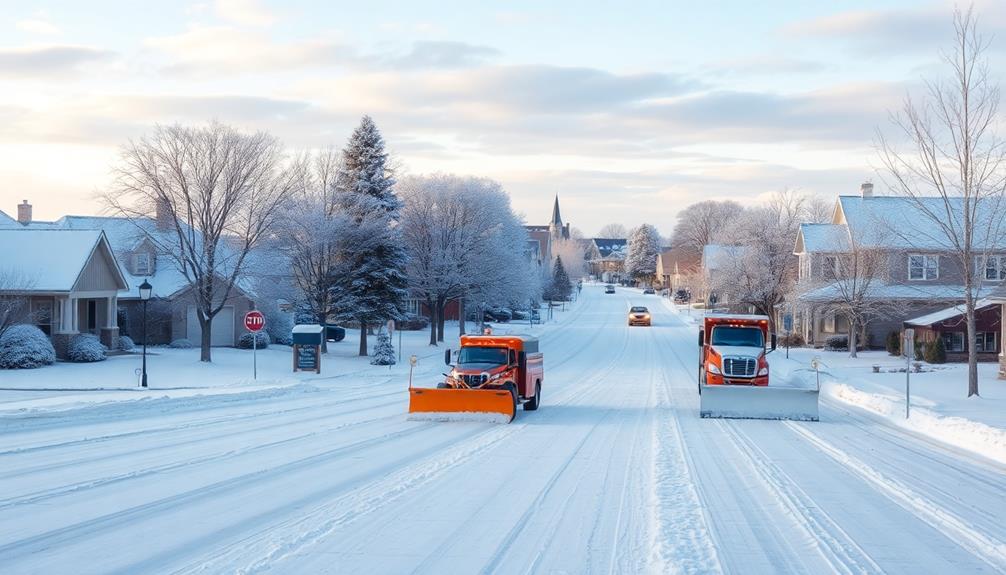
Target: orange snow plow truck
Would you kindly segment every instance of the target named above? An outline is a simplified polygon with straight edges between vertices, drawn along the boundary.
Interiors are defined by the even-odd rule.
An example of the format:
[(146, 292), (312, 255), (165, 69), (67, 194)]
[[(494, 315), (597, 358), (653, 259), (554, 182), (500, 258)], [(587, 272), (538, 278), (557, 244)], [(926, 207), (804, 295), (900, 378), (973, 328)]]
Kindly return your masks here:
[(514, 419), (518, 404), (522, 404), (525, 411), (536, 411), (540, 403), (543, 374), (543, 354), (539, 352), (537, 338), (524, 335), (486, 335), (482, 336), (462, 336), (456, 363), (452, 365), (451, 349), (445, 350), (445, 363), (452, 368), (436, 389), (428, 388), (410, 387), (409, 419), (429, 419), (443, 421), (490, 421), (508, 423)]
[(818, 420), (818, 389), (786, 386), (780, 381), (770, 379), (770, 370), (767, 355), (776, 348), (776, 336), (769, 333), (769, 317), (756, 315), (710, 315), (705, 318), (702, 330), (699, 334), (699, 372), (700, 416), (724, 418)]

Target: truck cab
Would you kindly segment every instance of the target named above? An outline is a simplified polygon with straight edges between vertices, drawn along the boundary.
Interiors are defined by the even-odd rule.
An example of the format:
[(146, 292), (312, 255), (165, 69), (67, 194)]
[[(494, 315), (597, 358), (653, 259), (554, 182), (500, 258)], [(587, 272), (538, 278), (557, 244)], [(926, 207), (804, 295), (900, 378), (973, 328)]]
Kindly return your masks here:
[(730, 385), (767, 386), (769, 382), (769, 365), (765, 355), (776, 348), (776, 339), (774, 334), (769, 334), (769, 317), (760, 315), (718, 315), (705, 317), (702, 330), (699, 334), (700, 357), (699, 374), (699, 389), (701, 394), (701, 385)]
[[(508, 335), (502, 336), (486, 335), (482, 336), (462, 336), (456, 362), (439, 388), (460, 389), (508, 389), (514, 394), (515, 402), (524, 404), (524, 409), (530, 411), (537, 409), (543, 381), (543, 354), (538, 350), (538, 338), (524, 335)], [(445, 353), (445, 363), (451, 365), (452, 354), (449, 349)]]

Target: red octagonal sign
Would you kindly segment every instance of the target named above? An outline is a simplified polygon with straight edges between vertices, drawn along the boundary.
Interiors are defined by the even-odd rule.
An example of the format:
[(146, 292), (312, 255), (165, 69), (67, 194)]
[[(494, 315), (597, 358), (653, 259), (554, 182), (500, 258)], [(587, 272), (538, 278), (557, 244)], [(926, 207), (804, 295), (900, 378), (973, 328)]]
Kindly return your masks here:
[(253, 332), (257, 332), (261, 330), (265, 327), (265, 320), (263, 315), (261, 312), (252, 310), (245, 314), (244, 320), (244, 324), (247, 330)]

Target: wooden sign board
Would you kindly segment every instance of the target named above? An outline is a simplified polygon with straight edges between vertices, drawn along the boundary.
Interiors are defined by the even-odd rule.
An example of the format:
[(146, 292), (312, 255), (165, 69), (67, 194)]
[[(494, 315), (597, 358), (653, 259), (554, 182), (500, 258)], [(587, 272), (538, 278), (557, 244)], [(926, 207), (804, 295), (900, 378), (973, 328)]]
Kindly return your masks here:
[(293, 372), (304, 371), (313, 371), (320, 374), (321, 368), (321, 354), (319, 345), (307, 345), (295, 344), (293, 347)]

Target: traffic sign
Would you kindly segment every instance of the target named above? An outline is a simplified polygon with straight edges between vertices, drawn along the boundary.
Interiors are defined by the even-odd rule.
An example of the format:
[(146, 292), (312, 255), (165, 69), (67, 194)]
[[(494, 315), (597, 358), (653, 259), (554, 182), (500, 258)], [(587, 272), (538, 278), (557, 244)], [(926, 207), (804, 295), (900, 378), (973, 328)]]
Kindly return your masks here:
[(252, 311), (247, 312), (244, 318), (244, 324), (247, 330), (251, 332), (257, 332), (262, 330), (265, 326), (265, 319), (262, 313), (253, 309)]

